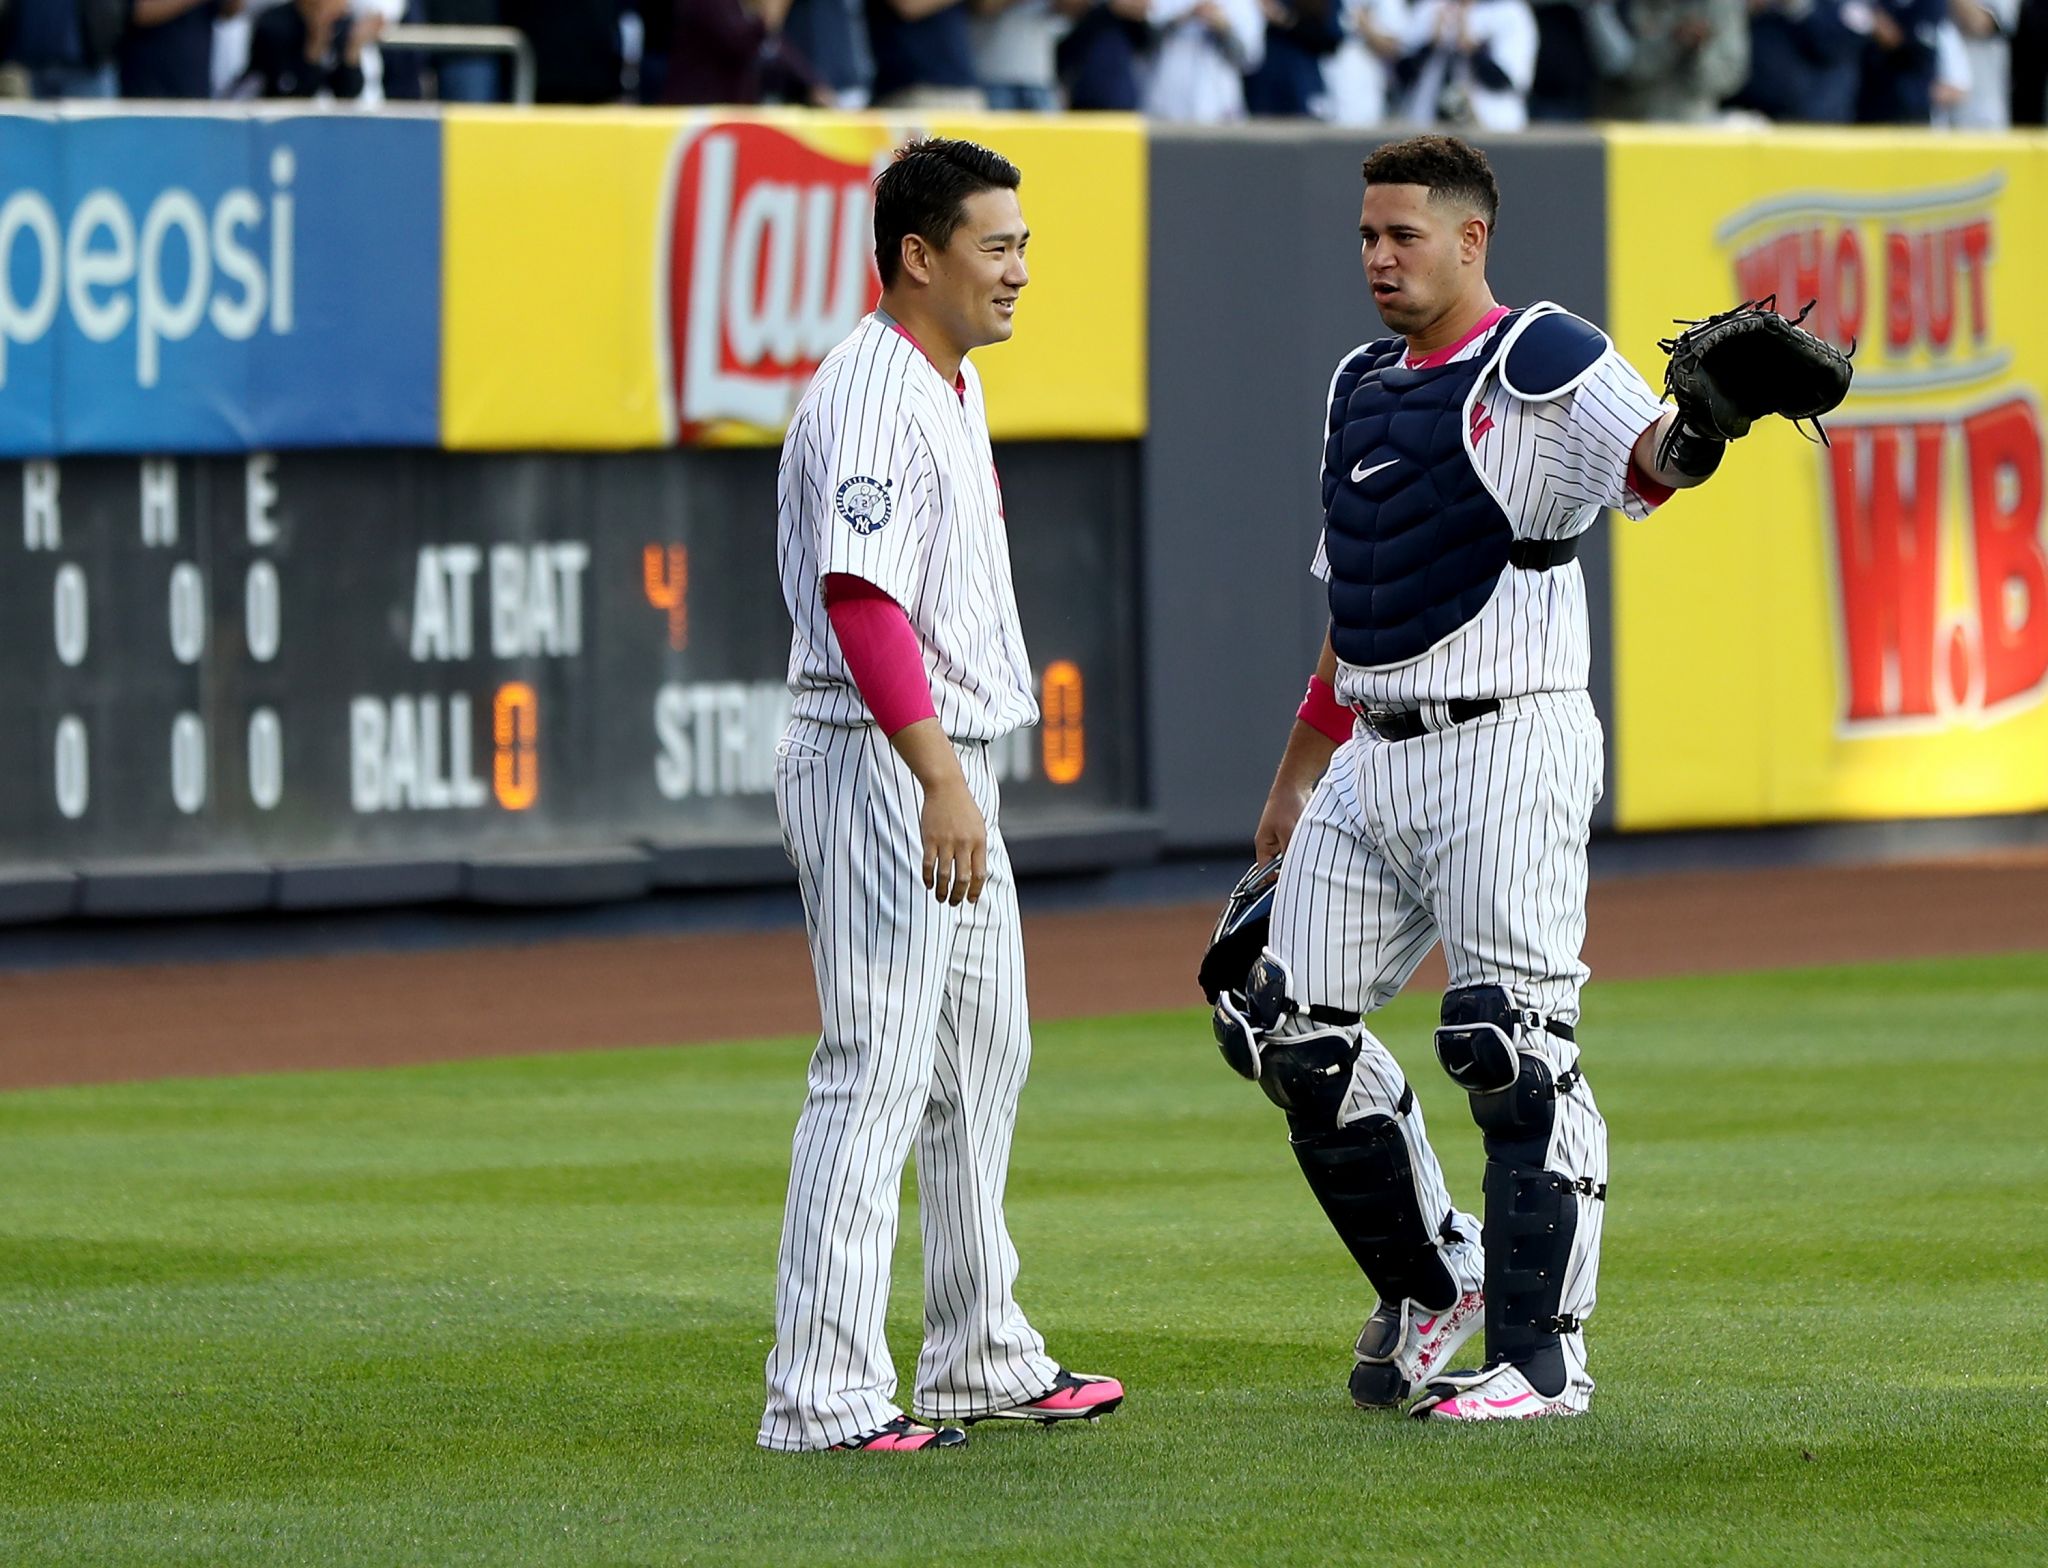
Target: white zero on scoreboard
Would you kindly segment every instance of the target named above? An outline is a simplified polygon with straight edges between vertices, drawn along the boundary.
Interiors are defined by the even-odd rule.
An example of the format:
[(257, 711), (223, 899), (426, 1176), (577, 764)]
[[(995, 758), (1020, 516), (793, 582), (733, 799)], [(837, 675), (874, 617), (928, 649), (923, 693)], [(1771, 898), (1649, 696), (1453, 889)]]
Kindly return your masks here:
[(259, 559), (250, 565), (245, 582), (244, 604), (245, 614), (245, 639), (250, 656), (261, 664), (271, 661), (278, 653), (281, 631), (281, 600), (278, 573), (273, 563)]
[(189, 665), (196, 663), (205, 648), (206, 612), (204, 579), (197, 566), (189, 562), (180, 562), (172, 568), (169, 584), (169, 632), (172, 651), (178, 662)]
[(53, 622), (56, 651), (64, 666), (75, 668), (83, 662), (89, 647), (89, 625), (87, 583), (83, 569), (74, 563), (67, 563), (59, 567), (53, 583)]
[(75, 821), (84, 815), (89, 800), (89, 754), (87, 730), (82, 720), (75, 715), (67, 715), (59, 721), (55, 736), (54, 776), (57, 805), (62, 815)]
[(179, 810), (187, 815), (196, 814), (205, 804), (207, 789), (206, 737), (204, 723), (196, 713), (180, 712), (174, 720), (171, 735), (171, 778), (173, 799)]

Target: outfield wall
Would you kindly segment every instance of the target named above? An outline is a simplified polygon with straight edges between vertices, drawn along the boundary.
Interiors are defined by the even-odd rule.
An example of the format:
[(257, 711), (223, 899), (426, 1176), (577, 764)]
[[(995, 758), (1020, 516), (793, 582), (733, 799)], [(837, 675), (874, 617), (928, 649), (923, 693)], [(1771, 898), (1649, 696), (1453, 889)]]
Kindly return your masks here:
[[(209, 111), (176, 115), (34, 110), (0, 115), (0, 843), (0, 918), (442, 899), (555, 902), (787, 876), (769, 784), (786, 712), (787, 625), (774, 565), (775, 446), (816, 361), (876, 302), (869, 184), (906, 127), (859, 116), (476, 112), (438, 116)], [(1137, 440), (1145, 433), (1145, 137), (1134, 118), (1008, 121), (996, 139), (1030, 169), (1041, 327), (983, 367), (1044, 722), (998, 748), (1008, 838), (1020, 868), (1046, 870), (1149, 859), (1160, 839), (1141, 776)]]
[(1616, 530), (1616, 825), (1631, 829), (2036, 812), (2048, 805), (2048, 563), (2043, 534), (2043, 390), (2048, 387), (2048, 307), (2037, 281), (2048, 234), (2048, 140), (1965, 137), (1899, 139), (1877, 152), (1847, 133), (1803, 137), (1795, 159), (1751, 143), (1716, 143), (1637, 131), (1612, 137), (1607, 158), (1614, 211), (1665, 210), (1654, 230), (1626, 224), (1611, 228), (1612, 332), (1637, 364), (1652, 364), (1679, 304), (1776, 294), (1785, 303), (1817, 302), (1808, 324), (1855, 353), (1856, 383), (1825, 448), (1774, 429), (1738, 444), (1710, 487), (1672, 510), (1678, 526)]
[[(867, 252), (868, 182), (908, 123), (863, 116), (456, 112), (443, 116), (212, 110), (178, 114), (0, 111), (0, 917), (440, 898), (563, 900), (784, 876), (766, 780), (786, 633), (771, 563), (774, 443), (817, 358), (878, 294)], [(1822, 300), (1813, 321), (1858, 348), (1859, 385), (1828, 449), (1776, 426), (1737, 446), (1712, 486), (1648, 524), (1596, 529), (1582, 560), (1593, 590), (1595, 696), (1611, 735), (1603, 831), (1975, 815), (2048, 809), (2048, 552), (2043, 545), (2040, 391), (2048, 323), (2019, 266), (2048, 207), (2048, 139), (1576, 133), (1488, 142), (1505, 190), (1492, 276), (1504, 300), (1555, 299), (1609, 326), (1626, 354), (1654, 375), (1667, 322), (1771, 290)], [(1371, 139), (1297, 126), (1177, 133), (1123, 118), (989, 116), (918, 124), (1000, 145), (1025, 167), (1034, 279), (1017, 342), (981, 355), (1046, 726), (1009, 747), (1005, 828), (1026, 868), (1130, 863), (1166, 850), (1242, 849), (1321, 633), (1313, 552), (1320, 401), (1334, 360), (1377, 330), (1357, 269), (1358, 162)]]

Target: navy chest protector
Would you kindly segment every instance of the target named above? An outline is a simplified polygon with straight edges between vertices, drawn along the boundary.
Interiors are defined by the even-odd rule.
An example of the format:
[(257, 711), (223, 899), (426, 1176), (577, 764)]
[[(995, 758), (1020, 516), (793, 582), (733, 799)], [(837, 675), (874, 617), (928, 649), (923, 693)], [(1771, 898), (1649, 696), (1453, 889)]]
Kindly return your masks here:
[[(1323, 493), (1333, 647), (1342, 660), (1357, 667), (1382, 668), (1414, 660), (1448, 639), (1482, 612), (1517, 547), (1510, 521), (1483, 481), (1466, 445), (1467, 401), (1477, 382), (1507, 353), (1502, 381), (1519, 397), (1556, 397), (1582, 379), (1608, 344), (1598, 330), (1553, 306), (1536, 315), (1519, 335), (1515, 329), (1527, 312), (1512, 312), (1493, 329), (1487, 348), (1465, 360), (1431, 368), (1405, 369), (1403, 339), (1371, 343), (1344, 365), (1333, 386), (1327, 424)], [(1560, 564), (1573, 553), (1568, 546), (1544, 552), (1526, 565)]]

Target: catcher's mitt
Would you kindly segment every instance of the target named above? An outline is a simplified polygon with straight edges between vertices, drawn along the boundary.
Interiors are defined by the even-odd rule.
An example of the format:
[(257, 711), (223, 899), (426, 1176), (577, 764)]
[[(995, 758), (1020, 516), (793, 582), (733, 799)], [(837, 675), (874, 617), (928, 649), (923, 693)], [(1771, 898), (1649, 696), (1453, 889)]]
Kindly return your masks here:
[(1696, 322), (1680, 322), (1687, 330), (1658, 344), (1669, 355), (1663, 393), (1675, 403), (1688, 430), (1723, 442), (1746, 435), (1755, 419), (1774, 413), (1797, 422), (1810, 419), (1826, 443), (1819, 417), (1837, 407), (1848, 393), (1853, 372), (1849, 357), (1799, 325), (1814, 306), (1812, 301), (1791, 320), (1777, 313), (1775, 294)]

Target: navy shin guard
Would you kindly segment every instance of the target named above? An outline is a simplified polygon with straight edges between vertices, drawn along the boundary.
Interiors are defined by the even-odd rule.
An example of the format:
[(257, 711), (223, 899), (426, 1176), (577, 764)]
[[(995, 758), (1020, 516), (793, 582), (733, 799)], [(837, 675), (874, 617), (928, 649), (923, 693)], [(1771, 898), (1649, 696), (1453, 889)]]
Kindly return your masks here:
[(1390, 1116), (1372, 1115), (1345, 1126), (1306, 1135), (1297, 1128), (1289, 1139), (1305, 1178), (1339, 1236), (1382, 1299), (1394, 1303), (1408, 1298), (1434, 1309), (1457, 1301), (1459, 1290), (1437, 1244), (1448, 1214), (1424, 1215), (1418, 1199), (1413, 1160), (1401, 1123)]

